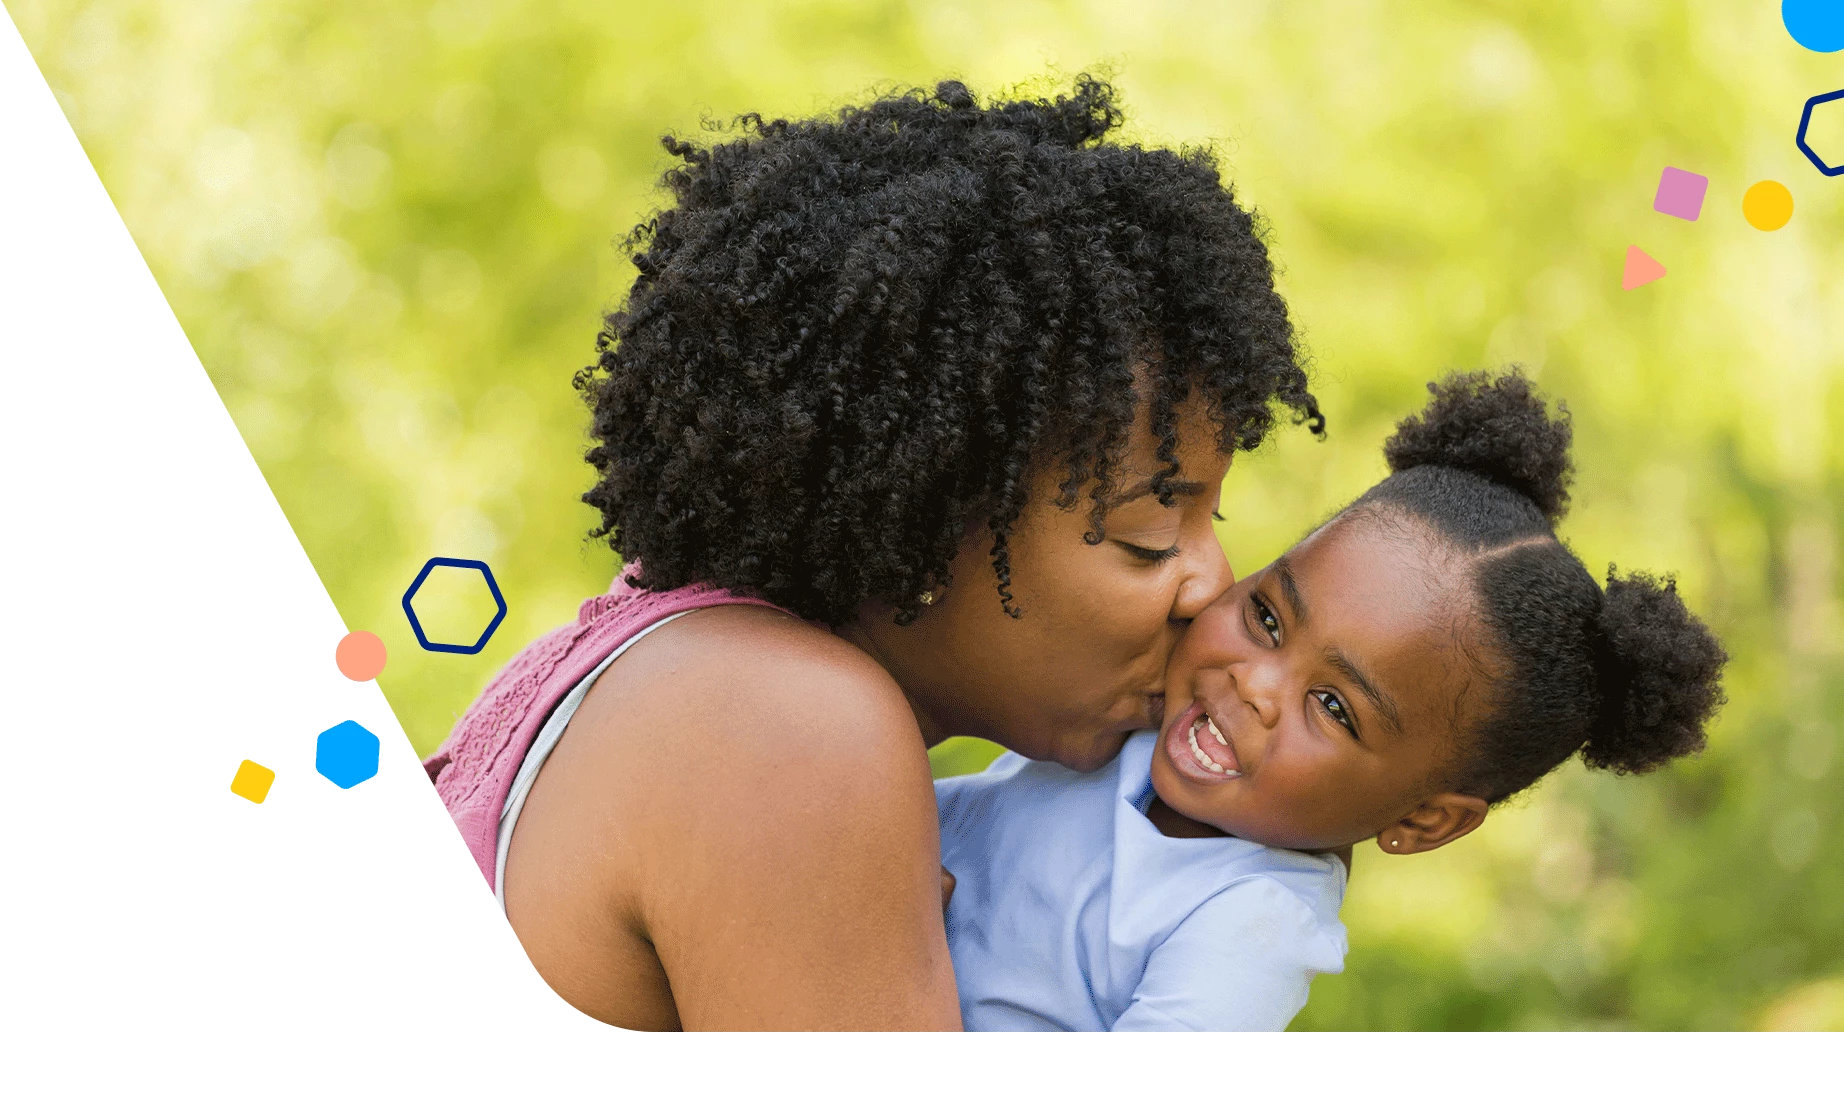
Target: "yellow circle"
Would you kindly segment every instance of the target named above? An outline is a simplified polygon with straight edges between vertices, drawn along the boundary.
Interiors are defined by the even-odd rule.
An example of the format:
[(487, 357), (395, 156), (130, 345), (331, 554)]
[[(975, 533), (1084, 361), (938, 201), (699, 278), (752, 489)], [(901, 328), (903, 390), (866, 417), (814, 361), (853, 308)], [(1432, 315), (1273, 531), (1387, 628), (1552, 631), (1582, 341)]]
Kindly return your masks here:
[(1792, 194), (1782, 183), (1770, 180), (1763, 180), (1752, 185), (1745, 193), (1742, 205), (1744, 217), (1755, 228), (1764, 231), (1774, 231), (1786, 225), (1793, 214), (1794, 204)]

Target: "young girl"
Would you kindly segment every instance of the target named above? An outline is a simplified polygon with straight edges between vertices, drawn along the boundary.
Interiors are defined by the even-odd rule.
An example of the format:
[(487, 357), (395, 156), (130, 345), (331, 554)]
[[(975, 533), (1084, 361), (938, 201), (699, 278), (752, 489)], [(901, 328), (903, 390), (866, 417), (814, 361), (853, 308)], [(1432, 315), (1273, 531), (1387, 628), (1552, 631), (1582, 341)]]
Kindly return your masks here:
[(1477, 829), (1494, 805), (1523, 790), (1579, 750), (1588, 766), (1640, 773), (1702, 748), (1704, 725), (1721, 701), (1722, 648), (1666, 581), (1611, 572), (1604, 590), (1553, 532), (1567, 500), (1569, 423), (1549, 416), (1523, 376), (1452, 375), (1422, 414), (1405, 420), (1384, 448), (1393, 473), (1269, 566), (1240, 582), (1192, 623), (1169, 665), (1165, 727), (1133, 736), (1115, 765), (1089, 775), (1006, 753), (986, 772), (937, 784), (945, 867), (959, 880), (946, 916), (966, 1029), (1283, 1029), (1305, 1002), (1313, 974), (1341, 970), (1346, 936), (1338, 918), (1353, 843), (1373, 837), (1386, 854), (1435, 850)]

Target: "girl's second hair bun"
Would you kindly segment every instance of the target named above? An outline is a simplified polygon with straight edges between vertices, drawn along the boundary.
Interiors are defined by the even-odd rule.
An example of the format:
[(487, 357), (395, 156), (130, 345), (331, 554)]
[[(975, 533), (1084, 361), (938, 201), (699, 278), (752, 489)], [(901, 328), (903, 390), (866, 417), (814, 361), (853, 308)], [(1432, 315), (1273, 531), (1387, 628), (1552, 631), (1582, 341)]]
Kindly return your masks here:
[(1610, 566), (1602, 609), (1597, 621), (1604, 648), (1597, 666), (1603, 697), (1600, 719), (1582, 752), (1585, 764), (1618, 772), (1642, 773), (1703, 749), (1707, 723), (1725, 700), (1720, 678), (1729, 657), (1716, 637), (1679, 597), (1674, 580), (1637, 573), (1621, 576)]
[(1419, 466), (1444, 466), (1474, 473), (1522, 493), (1536, 505), (1553, 526), (1566, 509), (1572, 468), (1569, 452), (1573, 436), (1568, 413), (1561, 405), (1554, 417), (1520, 368), (1512, 367), (1500, 372), (1456, 372), (1427, 386), (1434, 398), (1421, 413), (1405, 418), (1385, 444), (1384, 453), (1393, 473)]

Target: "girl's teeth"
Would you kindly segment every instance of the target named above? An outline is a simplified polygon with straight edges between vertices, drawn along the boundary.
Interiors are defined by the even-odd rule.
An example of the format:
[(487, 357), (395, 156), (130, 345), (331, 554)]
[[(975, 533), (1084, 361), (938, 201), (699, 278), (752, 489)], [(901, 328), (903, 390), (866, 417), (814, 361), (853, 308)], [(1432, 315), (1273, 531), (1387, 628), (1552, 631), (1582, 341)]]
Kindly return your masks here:
[(1188, 732), (1188, 740), (1193, 758), (1203, 767), (1213, 772), (1226, 775), (1231, 778), (1240, 778), (1241, 772), (1226, 770), (1223, 766), (1209, 757), (1198, 744), (1197, 735), (1200, 726), (1207, 726), (1212, 736), (1227, 747), (1227, 742), (1222, 733), (1207, 716), (1201, 716), (1198, 720), (1194, 721)]
[(1224, 772), (1223, 767), (1205, 754), (1197, 742), (1197, 732), (1199, 724), (1194, 722), (1188, 734), (1188, 739), (1192, 755), (1198, 763), (1214, 772), (1220, 773)]

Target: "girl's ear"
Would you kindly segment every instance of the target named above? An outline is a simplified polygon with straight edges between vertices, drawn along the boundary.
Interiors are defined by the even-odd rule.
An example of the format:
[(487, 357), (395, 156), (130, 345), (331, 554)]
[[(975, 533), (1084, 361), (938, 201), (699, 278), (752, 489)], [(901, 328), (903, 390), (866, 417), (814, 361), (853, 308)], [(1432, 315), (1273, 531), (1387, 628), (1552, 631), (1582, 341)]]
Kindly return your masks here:
[(1378, 834), (1376, 843), (1385, 853), (1410, 854), (1431, 850), (1454, 841), (1475, 829), (1485, 820), (1490, 806), (1482, 799), (1447, 791), (1424, 801), (1408, 814)]

